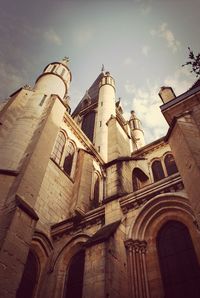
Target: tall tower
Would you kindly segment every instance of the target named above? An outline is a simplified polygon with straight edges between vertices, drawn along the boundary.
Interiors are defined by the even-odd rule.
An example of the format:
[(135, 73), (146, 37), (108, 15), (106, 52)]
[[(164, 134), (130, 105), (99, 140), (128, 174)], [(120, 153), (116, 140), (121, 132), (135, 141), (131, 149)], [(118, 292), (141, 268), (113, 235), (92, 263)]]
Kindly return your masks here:
[(105, 162), (109, 161), (108, 160), (108, 131), (107, 122), (110, 118), (112, 115), (116, 117), (115, 94), (115, 83), (109, 72), (106, 72), (102, 78), (100, 82), (99, 89), (98, 110), (97, 113), (96, 130), (95, 137), (95, 146)]
[[(56, 137), (66, 111), (66, 106), (63, 104), (67, 93), (71, 75), (67, 66), (62, 62), (58, 62), (48, 65), (43, 74), (37, 79), (34, 89), (25, 87), (20, 89), (13, 94), (10, 99), (4, 107), (0, 114), (0, 168), (1, 172), (0, 179), (0, 223), (1, 227), (0, 240), (0, 261), (3, 266), (0, 266), (0, 297), (16, 297), (16, 293), (19, 286), (25, 264), (38, 218), (35, 209), (39, 195)], [(9, 281), (12, 275), (15, 282)], [(14, 251), (12, 241), (16, 243)]]
[(145, 145), (144, 134), (144, 133), (141, 126), (141, 122), (137, 117), (135, 113), (135, 111), (131, 111), (131, 116), (129, 122), (130, 127), (131, 131), (131, 135), (134, 145), (135, 143), (136, 149), (139, 149)]

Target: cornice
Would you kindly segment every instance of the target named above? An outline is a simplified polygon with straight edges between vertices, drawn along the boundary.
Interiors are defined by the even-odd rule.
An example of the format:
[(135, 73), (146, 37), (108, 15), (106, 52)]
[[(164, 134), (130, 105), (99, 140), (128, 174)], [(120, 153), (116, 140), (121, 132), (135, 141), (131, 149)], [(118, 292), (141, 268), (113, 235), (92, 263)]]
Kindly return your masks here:
[(120, 198), (120, 205), (123, 211), (123, 213), (127, 213), (129, 209), (136, 209), (138, 208), (152, 198), (159, 194), (164, 193), (170, 193), (173, 188), (173, 192), (175, 192), (183, 189), (184, 188), (181, 177), (180, 177), (179, 173), (177, 173), (173, 175), (165, 178), (160, 181), (153, 183), (142, 188), (137, 191)]
[(72, 232), (76, 233), (78, 229), (79, 230), (91, 225), (104, 222), (105, 212), (105, 208), (106, 207), (102, 206), (100, 207), (88, 212), (81, 218), (77, 216), (72, 217), (63, 221), (58, 223), (51, 226), (51, 235), (54, 240), (58, 239), (64, 235), (65, 234), (70, 234), (68, 233)]

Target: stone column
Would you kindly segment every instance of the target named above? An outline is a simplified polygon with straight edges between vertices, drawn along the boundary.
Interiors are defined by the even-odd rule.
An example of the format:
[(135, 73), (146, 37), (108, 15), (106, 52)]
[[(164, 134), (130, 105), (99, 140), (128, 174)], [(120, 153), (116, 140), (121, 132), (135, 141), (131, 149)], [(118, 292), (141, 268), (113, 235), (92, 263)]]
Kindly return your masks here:
[(150, 298), (149, 293), (147, 276), (146, 267), (146, 258), (145, 260), (146, 248), (147, 244), (146, 241), (135, 240), (129, 239), (130, 240), (126, 240), (125, 244), (127, 251), (127, 258), (129, 273), (130, 295), (131, 297), (138, 298)]

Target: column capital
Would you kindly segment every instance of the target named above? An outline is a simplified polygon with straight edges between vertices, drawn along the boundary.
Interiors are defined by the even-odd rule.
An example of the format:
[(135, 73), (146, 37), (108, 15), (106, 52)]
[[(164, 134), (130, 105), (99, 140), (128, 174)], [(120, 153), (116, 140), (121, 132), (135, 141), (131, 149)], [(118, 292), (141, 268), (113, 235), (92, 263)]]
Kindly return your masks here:
[(128, 239), (123, 243), (125, 243), (125, 247), (130, 251), (131, 250), (136, 252), (137, 253), (146, 253), (147, 242), (144, 240), (138, 240)]

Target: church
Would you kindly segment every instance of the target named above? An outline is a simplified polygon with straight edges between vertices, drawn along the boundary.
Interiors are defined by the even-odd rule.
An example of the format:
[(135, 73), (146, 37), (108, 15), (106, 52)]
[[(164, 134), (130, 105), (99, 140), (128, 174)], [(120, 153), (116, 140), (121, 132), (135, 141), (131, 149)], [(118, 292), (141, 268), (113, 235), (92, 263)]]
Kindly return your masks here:
[(128, 122), (124, 117), (121, 102), (116, 99), (116, 88), (115, 81), (110, 72), (102, 70), (86, 92), (82, 99), (71, 114), (69, 90), (72, 77), (67, 57), (62, 60), (48, 64), (33, 86), (26, 85), (11, 95), (1, 108), (0, 115), (0, 297), (15, 298), (130, 298), (200, 298), (200, 84), (199, 80), (181, 95), (176, 96), (172, 88), (167, 86), (160, 89), (161, 111), (169, 126), (167, 135), (148, 144), (145, 144), (143, 127), (135, 112), (131, 110)]

